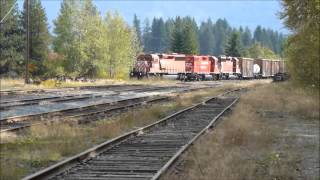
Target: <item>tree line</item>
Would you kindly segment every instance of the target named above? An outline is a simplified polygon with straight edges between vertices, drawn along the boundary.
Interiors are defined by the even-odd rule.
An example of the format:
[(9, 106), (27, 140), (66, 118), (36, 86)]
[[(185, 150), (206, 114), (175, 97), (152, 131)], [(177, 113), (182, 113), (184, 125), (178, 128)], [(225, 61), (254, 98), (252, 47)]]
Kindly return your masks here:
[[(144, 20), (144, 27), (141, 29), (140, 20), (134, 15), (134, 26), (137, 31), (138, 36), (145, 52), (154, 53), (172, 52), (190, 54), (225, 55), (247, 56), (256, 57), (266, 55), (269, 57), (281, 56), (283, 51), (283, 43), (286, 38), (283, 34), (273, 30), (257, 26), (253, 33), (251, 31), (248, 27), (241, 27), (237, 28), (231, 27), (226, 19), (219, 19), (214, 23), (210, 18), (206, 21), (200, 23), (199, 27), (193, 17), (184, 17), (170, 18), (166, 20), (162, 18), (153, 18), (151, 25), (149, 19)], [(234, 50), (230, 51), (231, 46)], [(254, 52), (258, 50), (258, 54)]]
[[(137, 54), (141, 52), (136, 31), (126, 23), (124, 19), (116, 12), (108, 12), (102, 17), (91, 0), (62, 0), (59, 16), (54, 21), (54, 25), (53, 34), (49, 34), (47, 18), (43, 7), (40, 0), (31, 0), (30, 19), (30, 54), (29, 73), (33, 78), (38, 77), (53, 77), (59, 75), (64, 75), (74, 77), (84, 76), (89, 77), (112, 78), (125, 78), (129, 71)], [(8, 19), (1, 26), (0, 44), (1, 52), (1, 76), (20, 77), (24, 74), (25, 59), (26, 25), (26, 3), (21, 13), (15, 4), (15, 0), (1, 0), (0, 14), (1, 20), (13, 4), (14, 7)]]
[[(274, 57), (282, 54), (282, 43), (285, 38), (281, 33), (258, 26), (252, 34), (248, 27), (232, 28), (225, 19), (219, 19), (215, 22), (209, 19), (198, 26), (193, 17), (178, 17), (165, 20), (161, 18), (153, 18), (151, 24), (147, 18), (142, 25), (139, 19), (135, 14), (132, 27), (116, 12), (108, 12), (104, 15), (100, 14), (91, 0), (63, 0), (58, 17), (54, 21), (53, 33), (49, 33), (47, 18), (40, 0), (30, 0), (31, 5), (30, 14), (30, 54), (29, 73), (33, 78), (38, 77), (46, 78), (61, 75), (76, 77), (82, 76), (104, 78), (126, 78), (138, 53), (168, 53), (172, 52), (188, 54), (226, 55), (256, 57)], [(0, 41), (1, 76), (20, 77), (24, 76), (25, 58), (26, 26), (26, 3), (21, 12), (13, 0), (1, 0), (0, 13), (1, 20), (12, 6), (14, 7), (7, 19), (1, 26)]]

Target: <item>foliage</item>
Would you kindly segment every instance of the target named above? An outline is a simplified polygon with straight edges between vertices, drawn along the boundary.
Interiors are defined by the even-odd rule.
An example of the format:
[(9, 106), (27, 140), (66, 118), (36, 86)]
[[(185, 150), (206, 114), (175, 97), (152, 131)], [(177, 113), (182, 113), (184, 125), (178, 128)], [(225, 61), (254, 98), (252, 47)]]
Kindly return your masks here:
[[(54, 49), (58, 54), (59, 57), (63, 57), (63, 63), (58, 63), (63, 69), (66, 75), (77, 77), (79, 76), (94, 77), (122, 78), (126, 78), (133, 61), (137, 55), (141, 50), (136, 28), (130, 28), (120, 15), (116, 11), (116, 13), (107, 12), (106, 17), (103, 19), (92, 2), (92, 0), (87, 0), (76, 3), (76, 1), (65, 0), (62, 4), (60, 15), (55, 22), (55, 27), (54, 32), (56, 36), (53, 43)], [(61, 68), (59, 68), (56, 72), (61, 72)]]
[[(31, 47), (30, 52), (31, 60), (29, 66), (30, 73), (35, 77), (40, 76), (50, 77), (64, 75), (74, 77), (84, 76), (89, 77), (126, 78), (133, 61), (142, 50), (146, 53), (169, 53), (173, 52), (189, 54), (223, 55), (229, 39), (231, 44), (236, 45), (226, 50), (228, 54), (262, 56), (271, 56), (275, 54), (282, 54), (283, 35), (275, 31), (258, 26), (255, 31), (253, 37), (248, 27), (232, 28), (225, 19), (218, 19), (215, 23), (209, 19), (198, 26), (193, 17), (178, 17), (171, 19), (153, 18), (151, 26), (147, 18), (141, 34), (140, 20), (134, 15), (133, 27), (129, 26), (118, 13), (107, 12), (105, 18), (100, 14), (91, 0), (62, 0), (59, 17), (54, 21), (53, 35), (50, 37), (46, 15), (40, 0), (31, 0)], [(24, 62), (25, 44), (20, 42), (25, 42), (26, 21), (25, 8), (21, 14), (16, 5), (11, 14), (1, 28), (0, 40), (1, 54), (1, 69), (0, 74), (14, 77), (24, 74)], [(13, 4), (14, 0), (1, 1), (0, 16), (2, 17)], [(236, 41), (232, 36), (237, 33)], [(255, 42), (261, 45), (251, 46)]]
[[(13, 77), (15, 77), (23, 74), (24, 64), (24, 56), (23, 52), (24, 48), (24, 39), (21, 19), (20, 18), (20, 14), (18, 10), (18, 6), (14, 4), (14, 7), (10, 15), (6, 19), (2, 25), (1, 23), (0, 40), (0, 51), (1, 49), (0, 58), (0, 76), (7, 75)], [(4, 1), (1, 1), (0, 12), (0, 19), (3, 19), (5, 15), (15, 2), (14, 0), (8, 0)]]
[(210, 18), (209, 20), (208, 18), (207, 22), (202, 22), (199, 29), (199, 36), (200, 50), (200, 54), (213, 54), (213, 51), (215, 47), (215, 38), (213, 32), (213, 24)]
[(282, 0), (283, 10), (280, 16), (284, 21), (285, 25), (294, 33), (288, 38), (287, 47), (286, 53), (288, 60), (288, 69), (294, 81), (295, 82), (303, 86), (316, 86), (318, 89), (320, 86), (320, 75), (319, 71), (320, 67), (319, 63), (320, 53), (319, 51), (320, 47), (320, 39), (319, 35), (320, 29), (320, 3), (318, 0), (314, 1), (310, 1), (296, 0), (297, 1)]
[[(254, 42), (259, 43), (264, 47), (270, 49), (278, 55), (282, 55), (283, 46), (282, 46), (285, 36), (278, 32), (258, 26), (255, 30), (253, 35), (248, 27), (243, 28), (239, 26), (239, 29), (231, 27), (226, 19), (218, 19), (214, 24), (210, 18), (206, 21), (200, 23), (200, 27), (198, 29), (197, 23), (190, 17), (179, 17), (179, 16), (174, 19), (170, 18), (164, 21), (160, 18), (154, 18), (151, 27), (147, 18), (143, 32), (143, 37), (144, 51), (148, 53), (156, 52), (160, 53), (167, 52), (184, 52), (182, 46), (189, 46), (186, 42), (182, 42), (185, 40), (183, 31), (192, 32), (190, 37), (197, 37), (197, 39), (191, 41), (195, 52), (200, 51), (200, 54), (218, 55), (225, 54), (225, 48), (233, 33), (238, 33), (239, 35), (240, 43), (243, 48), (240, 53), (246, 53), (246, 51)], [(184, 26), (190, 26), (191, 23), (191, 29), (187, 30)]]
[(133, 26), (136, 32), (134, 33), (136, 33), (139, 45), (142, 45), (141, 29), (140, 25), (140, 21), (137, 16), (138, 15), (134, 14)]
[(244, 54), (242, 55), (244, 56), (252, 58), (268, 58), (272, 59), (279, 58), (273, 51), (265, 47), (261, 46), (261, 44), (259, 43), (254, 43), (252, 46), (245, 50)]
[(229, 40), (225, 50), (227, 56), (239, 57), (242, 56), (241, 53), (240, 36), (239, 33), (233, 33), (230, 39)]
[(173, 32), (171, 40), (171, 51), (177, 53), (182, 53), (183, 49), (182, 50), (183, 44), (183, 34), (182, 36), (183, 27), (182, 22), (180, 17), (177, 17), (175, 21)]
[[(107, 32), (106, 34), (108, 34), (110, 43), (107, 48), (110, 51), (105, 61), (104, 65), (106, 65), (109, 78), (126, 78), (129, 71), (129, 67), (133, 64), (134, 56), (135, 58), (135, 53), (134, 53), (137, 49), (131, 46), (134, 39), (132, 33), (133, 31), (128, 26), (122, 17), (116, 12), (114, 15), (108, 12), (105, 20)], [(112, 38), (116, 36), (118, 38)]]
[(156, 19), (158, 18), (154, 18), (152, 23), (151, 30), (151, 37), (150, 44), (152, 47), (151, 51), (154, 52), (163, 52), (165, 51), (166, 39), (166, 31), (164, 22), (162, 18)]
[(183, 44), (182, 49), (183, 47), (182, 53), (185, 54), (197, 54), (199, 53), (198, 36), (197, 32), (198, 30), (195, 20), (188, 17), (187, 17), (183, 20), (185, 21), (184, 24), (183, 31), (182, 29)]
[(177, 17), (175, 23), (175, 24), (171, 38), (171, 51), (176, 53), (193, 54), (198, 54), (199, 52), (198, 38), (197, 31), (198, 31), (197, 26), (195, 20), (188, 17), (183, 18)]
[[(30, 13), (29, 22), (30, 28), (29, 26), (30, 32), (30, 66), (35, 68), (31, 68), (30, 67), (29, 72), (33, 77), (43, 75), (46, 71), (45, 67), (43, 63), (47, 58), (49, 50), (50, 39), (50, 35), (48, 30), (48, 26), (47, 19), (44, 8), (42, 7), (41, 2), (40, 0), (31, 0), (30, 3)], [(23, 28), (24, 34), (26, 34), (27, 28), (26, 4), (26, 1), (25, 0), (24, 7), (22, 14)]]

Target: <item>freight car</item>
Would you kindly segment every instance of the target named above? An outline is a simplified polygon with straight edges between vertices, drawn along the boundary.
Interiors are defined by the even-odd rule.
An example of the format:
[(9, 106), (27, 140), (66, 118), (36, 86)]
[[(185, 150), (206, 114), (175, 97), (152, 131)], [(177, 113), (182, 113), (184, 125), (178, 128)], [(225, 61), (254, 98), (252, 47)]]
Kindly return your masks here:
[(271, 77), (278, 73), (285, 73), (285, 66), (284, 62), (280, 60), (262, 59), (256, 59), (240, 57), (233, 57), (221, 56), (217, 58), (214, 56), (190, 55), (178, 54), (143, 54), (138, 57), (133, 69), (130, 73), (131, 77), (137, 77), (139, 78), (151, 76), (174, 75), (181, 80), (203, 80), (209, 77), (214, 80), (223, 79), (223, 78), (228, 79), (231, 75), (240, 78), (238, 79), (261, 78), (266, 78)]
[(240, 73), (240, 77), (243, 79), (249, 79), (254, 78), (254, 59), (250, 58), (248, 58), (240, 57), (238, 62), (239, 62)]
[(254, 62), (254, 69), (255, 67), (254, 74), (255, 78), (267, 78), (272, 77), (276, 74), (280, 72), (284, 71), (284, 61), (280, 60), (266, 59), (255, 59)]

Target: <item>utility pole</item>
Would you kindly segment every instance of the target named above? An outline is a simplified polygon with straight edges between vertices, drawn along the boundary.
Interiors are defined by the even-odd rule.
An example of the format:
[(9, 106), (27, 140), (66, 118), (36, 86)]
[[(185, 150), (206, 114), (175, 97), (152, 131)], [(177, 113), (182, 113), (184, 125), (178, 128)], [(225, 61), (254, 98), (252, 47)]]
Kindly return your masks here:
[(26, 0), (26, 17), (27, 15), (26, 20), (26, 50), (25, 54), (26, 58), (25, 71), (25, 84), (29, 84), (29, 61), (30, 45), (30, 36), (29, 38), (30, 32), (29, 33), (30, 29), (30, 21), (29, 23), (30, 19), (29, 15), (30, 9), (30, 0)]

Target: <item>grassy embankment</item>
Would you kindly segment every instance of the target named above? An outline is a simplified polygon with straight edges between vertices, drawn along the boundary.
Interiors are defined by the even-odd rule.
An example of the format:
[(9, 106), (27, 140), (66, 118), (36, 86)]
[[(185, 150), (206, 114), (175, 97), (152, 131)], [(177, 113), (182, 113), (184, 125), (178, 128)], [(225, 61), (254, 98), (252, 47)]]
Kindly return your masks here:
[(226, 116), (214, 130), (199, 139), (191, 149), (186, 153), (180, 162), (178, 168), (173, 169), (162, 179), (170, 179), (211, 180), (215, 179), (220, 180), (255, 179), (319, 179), (319, 91), (314, 89), (308, 90), (294, 87), (287, 83), (276, 83), (261, 86), (243, 95), (229, 116)]
[[(117, 136), (123, 133), (151, 123), (173, 112), (190, 105), (201, 101), (209, 96), (213, 96), (223, 92), (227, 89), (231, 89), (240, 86), (252, 85), (256, 83), (244, 82), (237, 85), (227, 85), (223, 87), (213, 89), (181, 94), (175, 98), (173, 102), (163, 103), (141, 108), (137, 108), (119, 116), (114, 117), (84, 125), (79, 125), (75, 122), (68, 122), (68, 121), (46, 125), (35, 126), (18, 136), (10, 135), (1, 137), (0, 153), (1, 165), (0, 171), (1, 179), (17, 179), (72, 155), (74, 155), (82, 151), (113, 137)], [(265, 83), (261, 81), (257, 83)]]

